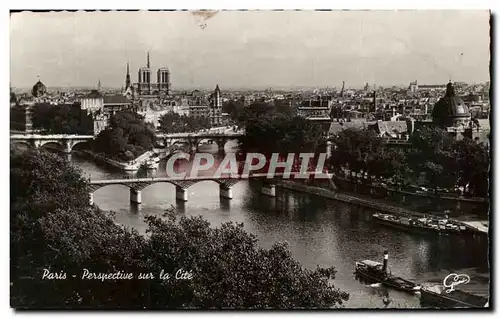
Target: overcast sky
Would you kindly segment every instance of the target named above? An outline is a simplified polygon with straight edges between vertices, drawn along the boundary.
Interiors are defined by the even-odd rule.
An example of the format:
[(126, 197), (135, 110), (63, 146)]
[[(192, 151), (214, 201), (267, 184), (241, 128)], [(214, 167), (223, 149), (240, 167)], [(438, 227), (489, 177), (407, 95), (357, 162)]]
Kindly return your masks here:
[(343, 79), (351, 88), (366, 83), (381, 85), (406, 85), (413, 80), (428, 84), (445, 83), (449, 81), (484, 82), (489, 80), (489, 13), (485, 11), (335, 11), (328, 12), (302, 11), (222, 11), (207, 20), (205, 29), (201, 27), (200, 18), (189, 12), (140, 12), (16, 13), (11, 15), (11, 86), (16, 87), (29, 87), (35, 83), (38, 75), (47, 86), (96, 86), (99, 78), (105, 87), (122, 87), (125, 81), (126, 63), (130, 61), (132, 83), (137, 81), (137, 69), (146, 64), (146, 52), (150, 50), (151, 64), (155, 75), (157, 67), (168, 66), (171, 71), (171, 81), (174, 89), (201, 87), (241, 88), (303, 86), (341, 86)]

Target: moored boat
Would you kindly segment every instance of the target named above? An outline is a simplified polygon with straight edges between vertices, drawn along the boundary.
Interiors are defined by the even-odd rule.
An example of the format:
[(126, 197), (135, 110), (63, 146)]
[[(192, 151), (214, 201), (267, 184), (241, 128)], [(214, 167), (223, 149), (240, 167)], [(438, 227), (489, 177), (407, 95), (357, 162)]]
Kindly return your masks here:
[(159, 167), (160, 159), (158, 156), (152, 156), (146, 161), (145, 161), (143, 165), (146, 169), (151, 170), (157, 169)]
[(151, 170), (157, 169), (159, 167), (159, 163), (156, 162), (152, 160), (147, 160), (149, 161), (146, 161), (144, 165), (146, 169)]
[(446, 291), (443, 286), (435, 286), (431, 287), (423, 287), (421, 290), (420, 301), (422, 307), (437, 307), (444, 308), (442, 307), (455, 308), (481, 308), (488, 307), (489, 302), (487, 297), (477, 295), (463, 291), (459, 289), (455, 289), (450, 292)]
[(399, 290), (411, 293), (419, 292), (420, 286), (410, 281), (394, 275), (389, 271), (387, 266), (388, 262), (388, 254), (387, 250), (384, 254), (384, 264), (375, 261), (369, 260), (364, 260), (356, 263), (355, 274), (369, 281), (369, 282), (380, 283), (386, 286)]
[(377, 213), (373, 215), (374, 220), (382, 224), (403, 230), (420, 233), (430, 233), (444, 235), (453, 234), (460, 235), (469, 233), (469, 230), (464, 225), (447, 219), (441, 219), (421, 217), (422, 218), (410, 217), (401, 217), (388, 214)]

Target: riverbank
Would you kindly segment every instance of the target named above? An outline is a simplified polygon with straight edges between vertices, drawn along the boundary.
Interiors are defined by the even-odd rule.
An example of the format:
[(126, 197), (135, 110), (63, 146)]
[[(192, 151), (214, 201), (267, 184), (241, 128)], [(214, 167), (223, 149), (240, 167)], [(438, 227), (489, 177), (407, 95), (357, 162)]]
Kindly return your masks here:
[(335, 176), (333, 180), (337, 187), (345, 193), (352, 193), (370, 198), (379, 199), (392, 205), (401, 207), (424, 214), (438, 214), (446, 211), (451, 216), (457, 218), (463, 218), (468, 215), (476, 215), (483, 219), (487, 219), (489, 210), (489, 199), (478, 197), (472, 197), (454, 196), (444, 193), (437, 195), (434, 193), (419, 193), (416, 191), (411, 192), (403, 189), (396, 189), (378, 184), (373, 184), (366, 180), (359, 180), (359, 182)]
[[(293, 181), (285, 180), (280, 180), (277, 184), (277, 186), (294, 191), (302, 192), (326, 198), (344, 202), (369, 208), (379, 211), (404, 216), (426, 217), (426, 214), (409, 209), (393, 205), (389, 202), (352, 193), (338, 193), (324, 188), (302, 184)], [(467, 221), (456, 219), (452, 219), (463, 224), (467, 227), (482, 234), (488, 234), (488, 227), (483, 224), (488, 221)]]
[(101, 154), (96, 153), (89, 150), (82, 150), (81, 152), (86, 154), (90, 156), (94, 159), (108, 164), (112, 166), (120, 169), (124, 171), (137, 171), (145, 161), (147, 161), (154, 153), (154, 151), (150, 151), (146, 152), (140, 156), (133, 160), (128, 162), (122, 162), (111, 159)]

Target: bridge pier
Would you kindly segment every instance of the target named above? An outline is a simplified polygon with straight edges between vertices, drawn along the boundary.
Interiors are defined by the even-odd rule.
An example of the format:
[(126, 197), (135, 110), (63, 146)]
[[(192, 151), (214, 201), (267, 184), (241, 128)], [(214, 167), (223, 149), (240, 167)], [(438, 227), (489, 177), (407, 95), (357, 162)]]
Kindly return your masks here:
[(71, 146), (69, 141), (65, 141), (64, 143), (63, 150), (62, 149), (63, 153), (67, 154), (71, 153)]
[(331, 141), (327, 141), (326, 144), (326, 159), (329, 159), (331, 157), (332, 151), (332, 143)]
[(131, 203), (140, 204), (142, 203), (142, 200), (141, 191), (137, 190), (131, 188), (130, 191), (130, 201)]
[(223, 198), (228, 199), (232, 199), (232, 191), (231, 187), (221, 184), (219, 185), (220, 197)]
[(276, 185), (274, 184), (263, 184), (261, 189), (261, 193), (267, 196), (274, 197), (276, 196)]
[(188, 201), (188, 197), (187, 190), (182, 188), (183, 187), (176, 186), (176, 199), (180, 201)]
[(225, 148), (226, 140), (224, 139), (222, 140), (217, 140), (216, 142), (218, 147), (218, 151), (219, 153), (223, 153), (225, 152)]

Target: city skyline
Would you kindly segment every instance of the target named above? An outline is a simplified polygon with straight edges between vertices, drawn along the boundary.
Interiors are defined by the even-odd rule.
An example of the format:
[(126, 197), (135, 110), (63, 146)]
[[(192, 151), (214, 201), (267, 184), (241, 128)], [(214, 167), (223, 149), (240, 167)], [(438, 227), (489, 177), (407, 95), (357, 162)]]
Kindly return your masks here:
[(359, 87), (367, 83), (383, 86), (404, 85), (416, 79), (423, 84), (445, 83), (450, 80), (481, 83), (489, 80), (489, 11), (220, 11), (205, 21), (191, 12), (99, 12), (15, 13), (11, 15), (11, 86), (18, 88), (30, 88), (37, 80), (37, 75), (49, 87), (95, 87), (99, 78), (103, 87), (118, 88), (125, 85), (126, 63), (129, 62), (132, 81), (137, 81), (137, 70), (146, 65), (146, 53), (150, 52), (152, 70), (169, 66), (173, 90), (195, 88), (210, 88), (218, 84), (225, 89), (278, 87), (340, 87), (344, 80), (349, 88)]

